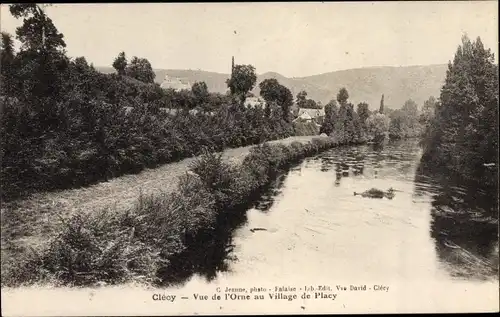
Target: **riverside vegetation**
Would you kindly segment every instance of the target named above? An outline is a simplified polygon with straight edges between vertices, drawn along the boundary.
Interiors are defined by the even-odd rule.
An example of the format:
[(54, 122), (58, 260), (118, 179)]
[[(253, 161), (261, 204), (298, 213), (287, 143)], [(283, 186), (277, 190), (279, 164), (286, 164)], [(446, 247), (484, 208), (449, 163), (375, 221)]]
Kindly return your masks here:
[(422, 143), (424, 150), (422, 161), (429, 169), (445, 169), (466, 179), (474, 181), (478, 187), (486, 187), (491, 193), (491, 197), (498, 201), (498, 104), (499, 100), (498, 89), (498, 65), (494, 65), (494, 57), (490, 50), (484, 47), (479, 36), (474, 42), (464, 35), (461, 44), (458, 48), (453, 61), (449, 63), (446, 79), (441, 91), (440, 99), (434, 107), (435, 115), (431, 117), (423, 136)]
[[(11, 34), (2, 33), (0, 98), (2, 102), (1, 133), (2, 164), (1, 175), (3, 182), (1, 196), (3, 201), (13, 200), (40, 191), (75, 188), (95, 183), (199, 154), (203, 148), (210, 147), (215, 150), (261, 143), (265, 141), (285, 138), (296, 134), (291, 117), (293, 98), (290, 90), (271, 78), (260, 82), (261, 94), (266, 101), (265, 107), (248, 108), (243, 106), (244, 100), (256, 83), (255, 69), (250, 65), (236, 65), (228, 82), (229, 94), (210, 93), (205, 83), (195, 83), (191, 90), (175, 91), (171, 89), (165, 90), (153, 82), (155, 76), (148, 59), (133, 57), (129, 63), (124, 52), (120, 53), (113, 63), (117, 74), (104, 74), (99, 72), (82, 57), (72, 59), (66, 55), (64, 36), (57, 29), (50, 18), (35, 4), (17, 4), (9, 6), (13, 17), (23, 19), (23, 24), (15, 31), (22, 48), (16, 53)], [(349, 136), (349, 142), (358, 141)]]
[[(267, 79), (258, 84), (266, 103), (264, 107), (247, 108), (242, 104), (256, 83), (255, 68), (250, 65), (236, 65), (227, 83), (229, 90), (227, 94), (209, 93), (205, 82), (194, 83), (191, 90), (175, 91), (171, 89), (164, 90), (154, 83), (155, 75), (147, 58), (133, 57), (129, 63), (123, 51), (112, 62), (117, 74), (104, 74), (99, 72), (82, 57), (71, 58), (66, 55), (64, 36), (57, 29), (50, 18), (35, 4), (10, 4), (10, 12), (15, 18), (23, 19), (23, 23), (15, 32), (21, 44), (20, 50), (15, 52), (11, 34), (2, 33), (0, 98), (2, 102), (1, 133), (2, 181), (1, 198), (5, 201), (25, 197), (34, 192), (79, 187), (95, 183), (199, 154), (206, 146), (218, 151), (228, 147), (239, 147), (292, 136), (318, 132), (314, 125), (292, 124), (293, 97), (289, 89), (274, 79)], [(320, 132), (334, 136), (344, 144), (372, 139), (374, 134), (385, 133), (386, 128), (379, 129), (376, 119), (370, 127), (364, 123), (371, 114), (366, 103), (358, 105), (358, 114), (348, 100), (347, 89), (341, 89), (337, 98), (340, 108), (333, 99), (325, 109), (327, 114)], [(306, 98), (307, 92), (300, 92), (297, 96), (298, 105), (315, 109), (322, 106)], [(380, 115), (385, 114), (381, 104)], [(397, 136), (408, 133), (392, 133)]]
[[(227, 223), (228, 219), (246, 212), (246, 208), (253, 200), (280, 171), (303, 158), (339, 144), (331, 138), (316, 138), (308, 143), (293, 142), (289, 145), (278, 144), (274, 145), (265, 144), (254, 147), (240, 165), (235, 166), (222, 161), (219, 155), (208, 151), (198, 158), (187, 173), (181, 177), (177, 190), (173, 192), (139, 197), (135, 207), (120, 213), (104, 210), (76, 214), (63, 222), (61, 232), (42, 250), (33, 250), (22, 258), (11, 259), (10, 267), (4, 270), (2, 281), (3, 286), (14, 286), (26, 284), (42, 284), (86, 286), (99, 284), (103, 282), (111, 284), (131, 282), (162, 284), (177, 282), (191, 273), (203, 271), (214, 258), (206, 254), (211, 245), (217, 243), (221, 229), (228, 235), (232, 229)], [(216, 253), (220, 245), (215, 246)]]
[[(190, 91), (163, 90), (154, 82), (154, 73), (148, 59), (134, 57), (129, 64), (123, 51), (112, 63), (118, 74), (101, 74), (82, 57), (73, 59), (66, 56), (64, 38), (47, 15), (34, 4), (10, 5), (10, 12), (17, 18), (23, 18), (23, 24), (15, 31), (22, 48), (14, 52), (12, 36), (2, 33), (0, 98), (2, 102), (1, 132), (2, 184), (2, 201), (14, 200), (34, 192), (83, 186), (185, 158), (202, 154), (189, 173), (182, 177), (175, 192), (139, 197), (135, 207), (123, 213), (110, 210), (91, 210), (61, 220), (62, 226), (58, 236), (40, 250), (23, 249), (17, 258), (2, 259), (2, 285), (45, 283), (81, 285), (135, 281), (157, 284), (169, 283), (181, 279), (183, 273), (202, 270), (214, 255), (206, 257), (207, 244), (217, 252), (217, 235), (229, 233), (228, 216), (241, 214), (279, 170), (306, 156), (337, 145), (359, 144), (371, 140), (382, 143), (386, 135), (393, 139), (423, 136), (424, 155), (422, 162), (432, 162), (458, 173), (468, 171), (471, 177), (497, 188), (498, 116), (498, 68), (492, 63), (492, 55), (482, 47), (479, 38), (474, 44), (465, 39), (450, 67), (439, 101), (431, 96), (420, 111), (411, 99), (399, 110), (392, 110), (384, 105), (384, 95), (377, 111), (370, 111), (367, 103), (360, 103), (355, 111), (346, 89), (340, 89), (337, 98), (325, 105), (325, 116), (319, 132), (329, 136), (307, 144), (257, 145), (239, 166), (233, 166), (223, 162), (214, 152), (225, 148), (257, 144), (299, 134), (292, 121), (293, 96), (290, 91), (276, 80), (268, 79), (259, 84), (266, 106), (250, 108), (244, 106), (245, 99), (256, 83), (255, 69), (250, 65), (235, 65), (228, 82), (228, 94), (210, 93), (204, 83), (195, 83)], [(301, 93), (299, 101), (311, 108), (317, 107)], [(5, 222), (2, 209), (2, 229)]]

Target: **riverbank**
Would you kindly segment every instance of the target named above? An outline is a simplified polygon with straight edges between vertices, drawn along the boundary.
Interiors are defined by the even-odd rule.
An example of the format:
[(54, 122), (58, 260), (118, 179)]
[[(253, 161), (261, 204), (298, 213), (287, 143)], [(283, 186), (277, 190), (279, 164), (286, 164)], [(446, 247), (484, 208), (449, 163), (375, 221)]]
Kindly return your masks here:
[[(147, 177), (151, 171), (147, 171), (140, 184), (146, 187), (138, 199), (136, 192), (126, 188), (126, 184), (132, 184), (134, 180), (114, 180), (122, 191), (116, 190), (107, 192), (104, 183), (95, 193), (108, 193), (92, 202), (92, 193), (67, 201), (73, 191), (64, 191), (57, 202), (63, 202), (63, 207), (46, 196), (43, 201), (36, 200), (15, 206), (10, 206), (10, 210), (2, 210), (2, 219), (10, 211), (8, 221), (2, 221), (2, 284), (35, 283), (47, 283), (81, 285), (90, 285), (101, 282), (120, 283), (129, 280), (139, 280), (149, 283), (165, 282), (166, 272), (172, 272), (172, 264), (181, 263), (189, 266), (186, 261), (175, 262), (174, 255), (179, 259), (185, 259), (194, 244), (207, 240), (199, 237), (208, 236), (221, 220), (220, 215), (243, 206), (266, 185), (278, 169), (302, 158), (334, 146), (336, 142), (328, 138), (301, 137), (288, 139), (236, 152), (229, 156), (227, 152), (219, 156), (208, 153), (200, 158), (182, 161), (183, 166), (177, 166), (176, 173), (166, 176), (165, 172), (173, 169), (166, 168), (161, 175), (166, 179), (156, 178), (158, 183), (152, 182)], [(51, 219), (43, 224), (33, 225), (42, 218)], [(30, 209), (35, 212), (45, 208), (45, 213), (38, 211), (38, 216), (29, 214)], [(188, 166), (197, 174), (185, 173)], [(25, 214), (28, 221), (20, 224), (20, 221)], [(22, 228), (15, 229), (16, 221)], [(116, 198), (111, 201), (103, 201), (107, 198)]]
[[(110, 314), (109, 301), (120, 297), (119, 314), (148, 311), (152, 316), (167, 308), (178, 313), (194, 314), (202, 311), (214, 313), (223, 311), (228, 313), (241, 311), (244, 304), (247, 313), (256, 313), (256, 301), (225, 300), (224, 289), (229, 288), (265, 287), (265, 300), (271, 300), (268, 295), (275, 286), (302, 287), (306, 285), (329, 285), (338, 295), (335, 301), (319, 299), (302, 301), (298, 292), (297, 301), (272, 300), (273, 308), (276, 312), (296, 313), (302, 311), (325, 313), (336, 309), (340, 312), (355, 308), (358, 312), (381, 307), (380, 303), (407, 302), (397, 310), (418, 311), (471, 311), (498, 306), (498, 277), (492, 276), (486, 279), (480, 278), (482, 269), (470, 255), (488, 255), (489, 260), (498, 258), (498, 238), (488, 238), (468, 224), (456, 224), (452, 218), (444, 222), (441, 217), (435, 217), (434, 202), (440, 193), (448, 191), (455, 196), (456, 189), (433, 183), (433, 179), (416, 179), (415, 175), (421, 152), (415, 142), (398, 142), (379, 150), (369, 146), (347, 146), (337, 147), (301, 161), (279, 174), (274, 185), (243, 213), (226, 213), (224, 219), (235, 218), (233, 225), (241, 217), (243, 222), (234, 229), (226, 246), (231, 255), (226, 258), (227, 269), (218, 269), (216, 278), (208, 279), (208, 274), (195, 274), (181, 284), (170, 287), (155, 287), (128, 283), (95, 287), (76, 288), (69, 286), (32, 285), (24, 287), (2, 287), (5, 315), (74, 315), (77, 306), (98, 315)], [(369, 199), (353, 196), (352, 192), (370, 188), (388, 188), (392, 186), (398, 191), (394, 199)], [(206, 267), (216, 261), (218, 255), (211, 252), (219, 246), (220, 253), (226, 252), (222, 243), (203, 241)], [(357, 285), (367, 284), (367, 291), (337, 292), (336, 285)], [(208, 295), (209, 300), (219, 286), (222, 301), (196, 300), (192, 294)], [(153, 300), (152, 296), (159, 293), (177, 297), (174, 302)], [(387, 285), (390, 290), (381, 292), (368, 290), (372, 285)], [(342, 173), (336, 183), (337, 168), (348, 164), (350, 173)], [(32, 298), (29, 305), (18, 305), (23, 299)], [(432, 301), (432, 298), (450, 298), (454, 300)], [(490, 294), (479, 299), (471, 294)], [(253, 228), (266, 228), (267, 231), (252, 231)], [(447, 228), (447, 237), (438, 233)]]

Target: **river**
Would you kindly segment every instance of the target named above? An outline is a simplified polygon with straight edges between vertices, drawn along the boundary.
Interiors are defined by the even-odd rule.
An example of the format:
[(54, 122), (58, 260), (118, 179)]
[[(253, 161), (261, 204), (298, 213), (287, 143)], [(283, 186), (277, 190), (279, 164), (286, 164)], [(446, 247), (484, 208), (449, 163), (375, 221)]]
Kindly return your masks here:
[[(85, 307), (88, 314), (166, 314), (353, 313), (468, 312), (499, 311), (498, 255), (499, 249), (495, 202), (483, 190), (447, 175), (427, 172), (420, 164), (421, 150), (416, 141), (399, 141), (375, 149), (372, 145), (339, 147), (307, 159), (281, 175), (253, 207), (231, 221), (215, 235), (217, 242), (208, 241), (197, 251), (201, 269), (194, 270), (202, 273), (179, 276), (180, 285), (148, 290), (126, 286), (118, 292), (112, 287), (97, 291), (64, 289), (44, 292), (38, 289), (13, 291), (9, 296), (10, 302), (34, 293), (40, 306), (57, 299), (58, 304), (47, 308), (42, 314), (79, 314), (77, 307)], [(352, 194), (374, 188), (385, 189), (395, 188), (394, 199), (374, 199)], [(272, 299), (276, 287), (295, 288), (296, 299)], [(223, 298), (228, 294), (248, 296), (261, 295), (267, 300), (234, 300)], [(155, 301), (153, 296), (168, 298), (177, 295), (176, 301)], [(193, 299), (195, 295), (210, 298), (221, 296), (221, 301)], [(329, 290), (325, 294), (335, 294), (335, 298), (321, 296), (320, 285)], [(312, 288), (311, 299), (302, 298), (305, 288)], [(111, 299), (120, 301), (120, 305), (108, 305)], [(261, 288), (250, 294), (250, 287)], [(179, 266), (191, 266), (180, 260)], [(234, 291), (224, 292), (228, 286)]]
[[(305, 160), (277, 180), (275, 185), (254, 207), (247, 211), (245, 220), (233, 234), (225, 268), (208, 281), (196, 276), (187, 285), (206, 283), (210, 285), (261, 285), (269, 290), (274, 284), (287, 286), (320, 285), (371, 285), (380, 284), (392, 286), (390, 299), (401, 309), (415, 307), (421, 310), (466, 311), (488, 304), (498, 308), (498, 229), (493, 216), (497, 211), (491, 199), (471, 185), (454, 180), (446, 175), (425, 174), (420, 166), (421, 150), (415, 140), (388, 143), (382, 148), (375, 148), (371, 145), (336, 148)], [(386, 190), (391, 187), (396, 190), (394, 199), (373, 199), (353, 195), (373, 187)], [(365, 297), (369, 301), (382, 300), (382, 295)]]

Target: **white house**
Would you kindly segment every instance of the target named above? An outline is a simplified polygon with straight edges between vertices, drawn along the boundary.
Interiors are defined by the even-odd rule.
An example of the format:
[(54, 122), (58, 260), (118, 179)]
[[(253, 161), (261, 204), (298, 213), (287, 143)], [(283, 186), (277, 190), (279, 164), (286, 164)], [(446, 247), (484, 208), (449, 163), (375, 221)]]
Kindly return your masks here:
[(323, 121), (325, 114), (325, 113), (324, 109), (315, 109), (299, 108), (299, 109), (296, 120), (314, 121), (317, 123), (321, 124)]

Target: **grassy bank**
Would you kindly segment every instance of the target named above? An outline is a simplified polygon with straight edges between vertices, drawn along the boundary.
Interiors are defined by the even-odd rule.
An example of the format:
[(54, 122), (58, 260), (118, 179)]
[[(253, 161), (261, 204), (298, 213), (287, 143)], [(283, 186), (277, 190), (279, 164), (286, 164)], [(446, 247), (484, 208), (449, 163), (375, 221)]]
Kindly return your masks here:
[[(153, 284), (161, 284), (179, 281), (184, 273), (209, 266), (217, 257), (218, 237), (222, 228), (227, 232), (232, 218), (245, 212), (245, 208), (266, 186), (278, 171), (305, 157), (335, 146), (337, 142), (329, 138), (317, 138), (308, 143), (294, 142), (288, 145), (279, 144), (273, 145), (266, 144), (254, 147), (239, 165), (225, 163), (219, 155), (207, 152), (193, 162), (189, 172), (180, 177), (177, 188), (174, 192), (140, 196), (134, 207), (122, 212), (113, 212), (109, 209), (78, 213), (66, 220), (60, 233), (47, 246), (7, 263), (3, 272), (2, 285), (9, 286), (24, 284), (93, 285), (101, 283), (116, 284), (131, 281)], [(192, 252), (202, 250), (206, 252)]]

